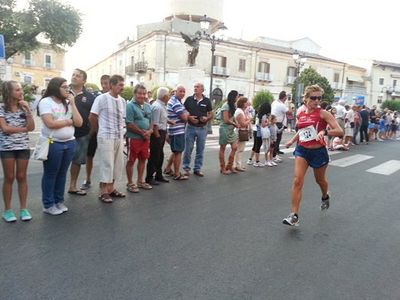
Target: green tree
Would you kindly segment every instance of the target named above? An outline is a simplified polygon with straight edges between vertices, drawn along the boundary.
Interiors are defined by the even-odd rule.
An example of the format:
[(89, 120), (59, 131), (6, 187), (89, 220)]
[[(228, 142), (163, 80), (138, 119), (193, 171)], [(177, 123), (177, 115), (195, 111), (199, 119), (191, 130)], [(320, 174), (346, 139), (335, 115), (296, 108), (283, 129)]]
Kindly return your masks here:
[(258, 111), (258, 109), (262, 104), (267, 103), (272, 103), (273, 99), (273, 95), (267, 90), (263, 90), (258, 92), (257, 92), (252, 101), (252, 105), (255, 110)]
[(387, 108), (392, 111), (400, 111), (400, 101), (396, 100), (386, 100), (381, 104), (381, 108), (382, 110), (386, 108)]
[[(311, 67), (308, 68), (304, 70), (303, 70), (299, 76), (294, 82), (292, 89), (292, 93), (296, 98), (298, 84), (301, 83), (304, 85), (304, 88), (310, 85), (318, 84), (318, 85), (324, 89), (324, 95), (322, 96), (322, 100), (331, 103), (334, 99), (334, 92), (329, 83), (328, 79), (320, 75), (316, 70)], [(300, 99), (299, 103), (303, 101)]]
[(35, 50), (40, 47), (40, 43), (36, 38), (41, 34), (46, 38), (55, 49), (66, 46), (72, 46), (76, 41), (80, 35), (82, 30), (81, 18), (80, 14), (76, 9), (69, 5), (60, 3), (56, 0), (31, 0), (29, 4), (29, 8), (21, 11), (16, 11), (16, 0), (0, 0), (0, 33), (4, 35), (6, 52), (6, 59), (16, 54)]
[(28, 102), (34, 101), (35, 100), (35, 96), (33, 94), (32, 85), (28, 84), (22, 83), (22, 87), (24, 96), (24, 100)]
[(133, 87), (127, 86), (125, 86), (122, 93), (121, 92), (121, 97), (125, 98), (124, 99), (128, 101), (132, 99), (133, 97)]
[(86, 89), (90, 88), (94, 91), (98, 91), (100, 90), (98, 86), (96, 84), (92, 83), (86, 83), (85, 85)]

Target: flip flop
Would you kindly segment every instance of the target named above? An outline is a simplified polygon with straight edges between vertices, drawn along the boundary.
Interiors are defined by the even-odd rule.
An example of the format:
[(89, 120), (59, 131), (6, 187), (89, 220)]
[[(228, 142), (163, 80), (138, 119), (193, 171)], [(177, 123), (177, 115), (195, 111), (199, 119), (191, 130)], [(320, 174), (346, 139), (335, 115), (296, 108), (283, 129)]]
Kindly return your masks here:
[(123, 193), (121, 192), (120, 192), (115, 189), (114, 191), (109, 194), (111, 197), (119, 198), (123, 198), (127, 196)]
[(181, 173), (177, 176), (173, 177), (174, 180), (188, 180), (189, 178), (188, 176), (184, 175)]
[(127, 190), (132, 193), (139, 193), (139, 188), (133, 183), (131, 184), (127, 184)]
[(111, 194), (105, 193), (100, 196), (99, 197), (100, 200), (105, 203), (112, 203), (113, 201), (112, 197), (109, 195)]
[(82, 190), (77, 190), (75, 191), (68, 191), (69, 194), (80, 195), (78, 196), (83, 196), (87, 195), (86, 191)]
[(163, 172), (165, 175), (172, 176), (174, 175), (172, 170), (169, 170), (169, 171), (165, 169), (164, 170)]

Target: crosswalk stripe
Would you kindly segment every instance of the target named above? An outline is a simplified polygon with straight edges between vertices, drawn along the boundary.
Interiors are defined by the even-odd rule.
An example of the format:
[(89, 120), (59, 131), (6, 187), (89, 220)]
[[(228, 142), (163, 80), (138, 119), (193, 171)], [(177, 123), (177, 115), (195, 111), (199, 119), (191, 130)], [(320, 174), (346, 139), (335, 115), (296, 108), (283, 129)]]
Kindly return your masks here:
[(400, 170), (400, 161), (398, 160), (390, 160), (383, 163), (367, 170), (367, 172), (379, 174), (384, 175), (390, 175), (394, 173), (399, 170)]
[(331, 165), (339, 167), (347, 167), (369, 159), (373, 158), (373, 156), (358, 154), (354, 155), (332, 161), (330, 164)]

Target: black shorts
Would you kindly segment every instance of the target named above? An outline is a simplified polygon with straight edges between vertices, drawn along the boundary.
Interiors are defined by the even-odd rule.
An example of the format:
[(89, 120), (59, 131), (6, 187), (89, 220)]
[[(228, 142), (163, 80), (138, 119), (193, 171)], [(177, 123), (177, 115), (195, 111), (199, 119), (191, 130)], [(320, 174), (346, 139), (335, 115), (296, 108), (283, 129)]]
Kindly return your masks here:
[(29, 160), (30, 156), (30, 150), (28, 149), (24, 149), (26, 150), (16, 150), (4, 151), (0, 151), (0, 158), (3, 159), (8, 159), (25, 160)]
[(252, 151), (254, 151), (256, 153), (260, 153), (260, 151), (262, 144), (262, 137), (257, 137), (257, 131), (253, 131), (253, 138), (254, 138), (253, 142), (253, 146)]
[(293, 154), (296, 157), (301, 157), (306, 160), (309, 166), (313, 168), (319, 168), (324, 166), (328, 164), (329, 162), (329, 156), (326, 147), (323, 147), (315, 149), (310, 149), (297, 145)]
[(94, 158), (97, 147), (97, 134), (96, 134), (92, 136), (91, 136), (88, 147), (87, 152), (87, 156), (92, 157)]

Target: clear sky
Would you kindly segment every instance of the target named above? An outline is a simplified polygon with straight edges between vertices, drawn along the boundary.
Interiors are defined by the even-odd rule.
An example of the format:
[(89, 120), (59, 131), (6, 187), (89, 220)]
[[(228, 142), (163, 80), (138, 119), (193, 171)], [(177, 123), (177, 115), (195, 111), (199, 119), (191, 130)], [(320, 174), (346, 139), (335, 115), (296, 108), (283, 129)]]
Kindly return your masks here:
[[(374, 59), (400, 63), (400, 53), (397, 42), (400, 31), (400, 26), (398, 15), (400, 8), (400, 1), (392, 0), (371, 0), (367, 1), (337, 0), (277, 0), (273, 1), (263, 0), (225, 0), (223, 21), (229, 29), (225, 35), (238, 38), (251, 39), (257, 36), (265, 36), (285, 40), (293, 40), (307, 36), (313, 40), (322, 47), (321, 54), (339, 60), (353, 62), (364, 59)], [(82, 12), (83, 24), (83, 31), (82, 35), (74, 47), (68, 50), (66, 58), (66, 72), (76, 67), (87, 68), (117, 50), (117, 45), (127, 37), (135, 34), (137, 24), (141, 24), (161, 21), (166, 15), (167, 0), (114, 0), (110, 1), (94, 0), (60, 0), (69, 3)]]

